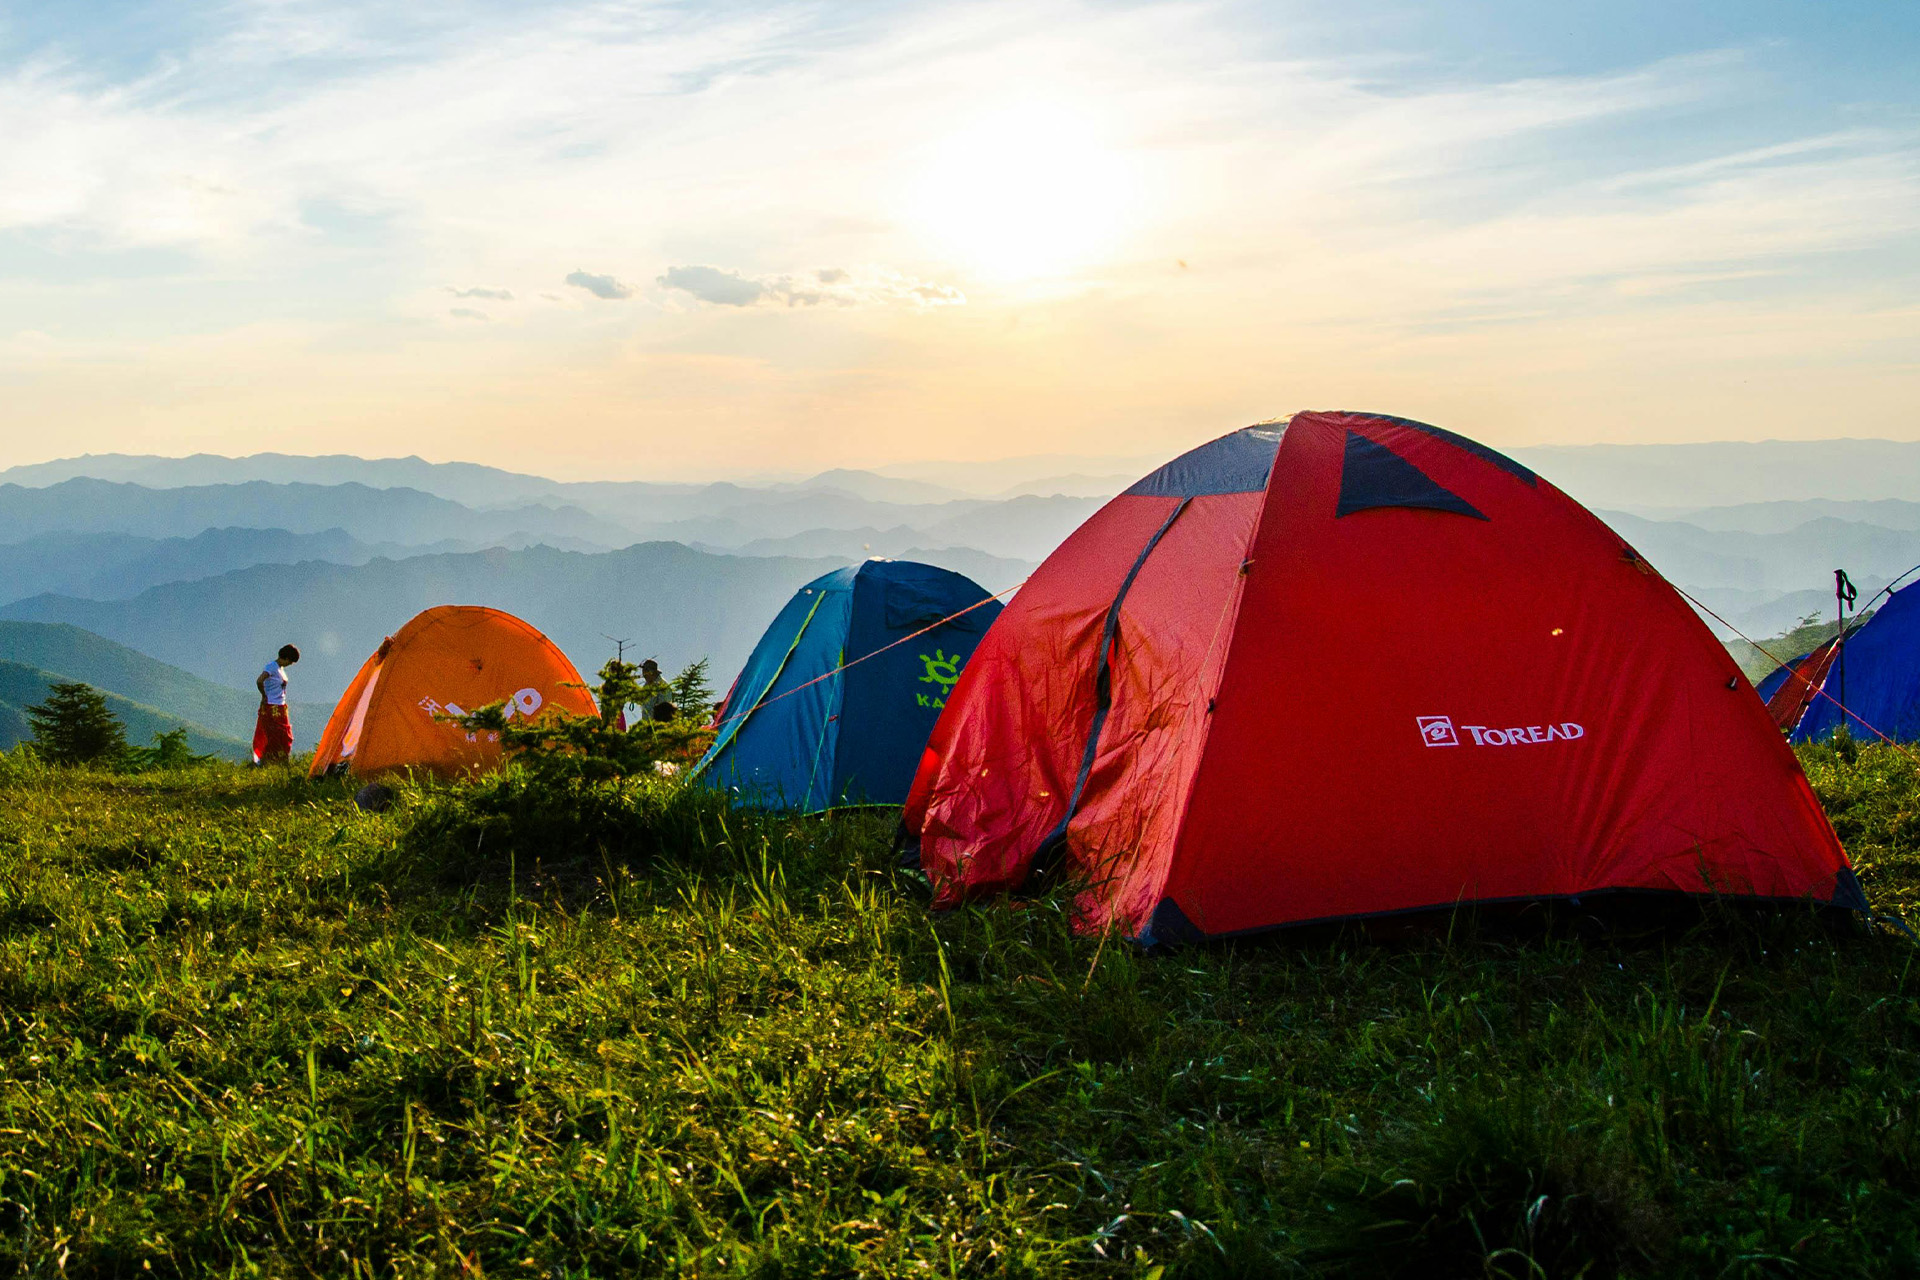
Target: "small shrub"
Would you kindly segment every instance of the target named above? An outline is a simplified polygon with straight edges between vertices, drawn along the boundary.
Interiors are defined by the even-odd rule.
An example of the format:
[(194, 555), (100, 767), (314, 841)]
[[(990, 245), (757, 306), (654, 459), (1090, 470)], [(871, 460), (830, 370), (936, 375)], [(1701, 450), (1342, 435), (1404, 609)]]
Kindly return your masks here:
[[(552, 708), (531, 721), (508, 717), (503, 700), (463, 716), (449, 718), (469, 732), (496, 733), (511, 759), (550, 784), (579, 779), (614, 779), (644, 773), (670, 773), (697, 760), (712, 740), (712, 730), (690, 715), (664, 721), (642, 719), (625, 729), (620, 724), (621, 710), (645, 696), (636, 665), (614, 657), (602, 667), (595, 691), (599, 714), (587, 717)], [(704, 683), (704, 661), (681, 673), (689, 695), (697, 698)]]
[(152, 745), (128, 747), (123, 758), (126, 767), (135, 771), (149, 771), (196, 767), (212, 764), (217, 757), (192, 752), (185, 727), (154, 734)]

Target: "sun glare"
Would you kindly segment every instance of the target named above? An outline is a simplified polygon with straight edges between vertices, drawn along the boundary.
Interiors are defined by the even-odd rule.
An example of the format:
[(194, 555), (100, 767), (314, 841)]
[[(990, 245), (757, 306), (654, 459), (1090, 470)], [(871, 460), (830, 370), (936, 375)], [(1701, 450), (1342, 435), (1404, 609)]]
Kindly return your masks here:
[(1007, 281), (1061, 275), (1094, 262), (1117, 247), (1125, 228), (1133, 185), (1128, 164), (1093, 114), (1055, 101), (1013, 103), (974, 119), (936, 145), (915, 195), (913, 219), (940, 249), (980, 275)]

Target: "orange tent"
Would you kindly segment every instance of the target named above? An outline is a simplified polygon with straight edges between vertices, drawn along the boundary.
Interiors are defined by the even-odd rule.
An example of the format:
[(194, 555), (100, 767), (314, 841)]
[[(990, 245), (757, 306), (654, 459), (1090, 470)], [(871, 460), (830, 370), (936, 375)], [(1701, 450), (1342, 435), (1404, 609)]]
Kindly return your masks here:
[(333, 710), (316, 750), (310, 774), (316, 778), (340, 766), (362, 777), (395, 769), (415, 769), (446, 777), (498, 768), (503, 754), (495, 733), (471, 734), (436, 715), (459, 715), (505, 699), (508, 716), (533, 716), (552, 706), (579, 714), (596, 714), (595, 704), (572, 663), (547, 637), (526, 622), (497, 609), (469, 606), (442, 606), (423, 611), (386, 640), (364, 663)]

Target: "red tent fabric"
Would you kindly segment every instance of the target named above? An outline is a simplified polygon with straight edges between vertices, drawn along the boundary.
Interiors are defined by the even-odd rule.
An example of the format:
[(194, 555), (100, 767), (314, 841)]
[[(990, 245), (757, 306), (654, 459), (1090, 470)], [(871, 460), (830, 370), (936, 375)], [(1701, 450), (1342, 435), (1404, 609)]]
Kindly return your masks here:
[(1016, 889), (1061, 861), (1089, 885), (1078, 904), (1084, 929), (1115, 929), (1148, 943), (1230, 935), (1293, 924), (1495, 901), (1529, 900), (1633, 889), (1865, 905), (1845, 857), (1797, 762), (1732, 660), (1670, 586), (1612, 530), (1525, 467), (1468, 439), (1424, 424), (1373, 414), (1313, 412), (1235, 432), (1174, 460), (1095, 513), (1032, 576), (977, 649), (928, 744), (905, 813), (940, 904)]

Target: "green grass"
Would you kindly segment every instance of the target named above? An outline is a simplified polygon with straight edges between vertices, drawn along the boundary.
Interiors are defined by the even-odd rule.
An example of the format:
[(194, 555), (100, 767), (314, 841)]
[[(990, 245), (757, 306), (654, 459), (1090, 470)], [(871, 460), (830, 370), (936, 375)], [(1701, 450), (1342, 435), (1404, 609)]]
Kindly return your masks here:
[[(361, 815), (343, 787), (228, 768), (130, 777), (0, 768), (0, 1270), (33, 1275), (855, 1275), (1898, 1276), (1920, 1269), (1920, 977), (1905, 939), (1832, 928), (1796, 909), (1756, 917), (1724, 909), (1654, 928), (1571, 917), (1522, 925), (1462, 916), (1388, 940), (1325, 934), (1148, 956), (1068, 935), (1057, 898), (929, 916), (911, 880), (892, 871), (884, 817), (783, 822), (729, 812), (710, 796), (658, 782), (596, 785), (559, 803), (509, 779), (472, 793), (405, 791), (392, 813)], [(1810, 771), (1881, 905), (1920, 905), (1913, 763), (1882, 748), (1809, 753)]]

